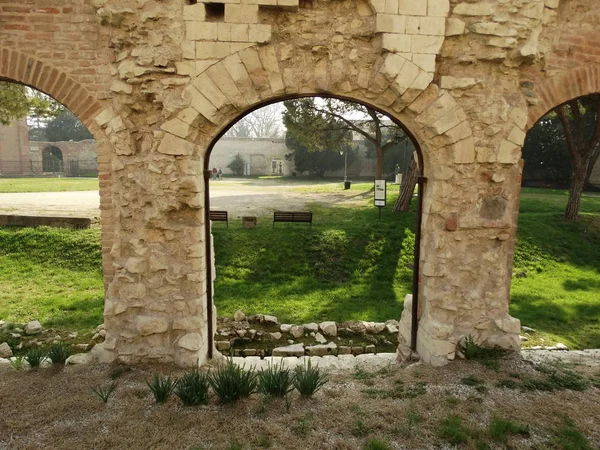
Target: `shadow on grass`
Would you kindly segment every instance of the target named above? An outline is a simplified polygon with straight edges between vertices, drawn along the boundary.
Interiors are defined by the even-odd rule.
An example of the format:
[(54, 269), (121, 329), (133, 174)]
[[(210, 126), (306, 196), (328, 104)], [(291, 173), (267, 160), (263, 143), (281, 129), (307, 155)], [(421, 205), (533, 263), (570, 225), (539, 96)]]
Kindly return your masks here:
[(600, 305), (600, 277), (597, 279), (587, 278), (582, 278), (575, 280), (567, 280), (563, 282), (563, 285), (566, 290), (570, 291), (585, 290), (598, 290), (599, 295), (598, 302)]
[(600, 300), (592, 304), (581, 303), (565, 304), (560, 304), (532, 295), (520, 294), (511, 296), (510, 314), (520, 319), (522, 324), (533, 328), (540, 332), (569, 337), (570, 343), (578, 348), (600, 348)]
[(353, 209), (310, 205), (316, 217), (313, 227), (298, 227), (293, 224), (281, 224), (274, 229), (267, 223), (252, 230), (246, 230), (236, 227), (214, 229), (216, 269), (215, 300), (219, 313), (230, 314), (240, 307), (247, 313), (269, 313), (278, 315), (283, 320), (297, 322), (326, 319), (339, 321), (352, 319), (381, 320), (399, 317), (403, 296), (411, 290), (411, 271), (405, 267), (405, 263), (412, 260), (412, 246), (407, 244), (407, 237), (412, 237), (415, 214), (392, 214), (390, 208), (382, 214), (382, 221), (378, 221), (376, 208), (359, 208)]

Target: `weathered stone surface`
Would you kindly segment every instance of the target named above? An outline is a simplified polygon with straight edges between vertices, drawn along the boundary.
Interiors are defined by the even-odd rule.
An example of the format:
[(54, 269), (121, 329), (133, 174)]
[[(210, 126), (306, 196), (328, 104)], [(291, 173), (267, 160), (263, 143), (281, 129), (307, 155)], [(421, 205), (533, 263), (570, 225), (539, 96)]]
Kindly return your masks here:
[(42, 332), (43, 328), (40, 322), (36, 320), (35, 321), (31, 321), (25, 325), (24, 330), (25, 334), (28, 335), (33, 335), (38, 334)]
[(302, 326), (292, 326), (289, 331), (292, 337), (296, 338), (300, 338), (304, 336), (305, 330), (306, 329)]
[(315, 345), (306, 347), (306, 354), (310, 356), (322, 356), (331, 354), (335, 354), (337, 349), (337, 344), (331, 342), (327, 344)]
[(318, 343), (323, 344), (327, 342), (327, 339), (320, 333), (316, 333), (315, 338), (315, 339)]
[(306, 330), (308, 332), (315, 332), (315, 333), (319, 331), (319, 327), (318, 324), (314, 323), (307, 323), (309, 324), (304, 324), (303, 326)]
[(297, 357), (305, 355), (304, 344), (299, 344), (295, 344), (283, 347), (279, 347), (272, 350), (272, 356), (279, 356), (284, 357), (295, 356)]
[(0, 358), (9, 358), (13, 356), (13, 354), (12, 350), (9, 345), (5, 342), (4, 342), (0, 344)]
[(319, 324), (319, 328), (323, 335), (328, 336), (337, 336), (337, 326), (335, 322), (331, 321), (326, 321)]
[(241, 311), (239, 310), (234, 313), (234, 320), (237, 321), (243, 321), (246, 319), (246, 315)]
[(143, 316), (138, 316), (137, 321), (136, 328), (140, 335), (144, 336), (163, 333), (168, 330), (168, 323), (166, 319), (161, 317)]
[[(180, 362), (190, 351), (179, 346), (181, 334), (198, 333), (202, 346), (193, 357), (204, 363), (208, 351), (206, 270), (213, 262), (205, 259), (204, 184), (202, 172), (208, 149), (220, 132), (251, 108), (290, 95), (323, 92), (364, 102), (392, 115), (410, 130), (423, 154), (428, 181), (424, 201), (420, 290), (420, 328), (426, 330), (418, 347), (424, 362), (441, 364), (455, 357), (455, 344), (462, 336), (473, 334), (479, 342), (497, 342), (509, 347), (519, 340), (513, 324), (506, 323), (521, 171), (521, 148), (526, 131), (545, 113), (570, 99), (600, 91), (594, 30), (599, 18), (592, 0), (505, 0), (501, 1), (315, 0), (305, 9), (295, 0), (278, 1), (227, 2), (222, 23), (207, 16), (203, 3), (131, 2), (124, 6), (116, 0), (102, 0), (86, 8), (64, 9), (55, 16), (53, 36), (24, 32), (21, 27), (35, 11), (24, 8), (3, 18), (3, 60), (24, 63), (1, 65), (0, 77), (41, 88), (71, 108), (97, 138), (100, 179), (103, 267), (106, 295), (106, 357), (132, 362)], [(89, 48), (89, 35), (95, 36), (93, 50), (70, 54), (69, 64), (62, 64), (59, 39), (68, 34), (72, 48)], [(403, 315), (398, 335), (410, 335), (408, 315)], [(342, 326), (358, 333), (366, 333), (366, 326)], [(160, 324), (143, 323), (158, 315)]]
[(93, 363), (95, 360), (95, 356), (91, 353), (77, 353), (69, 356), (65, 362), (65, 365), (85, 365)]

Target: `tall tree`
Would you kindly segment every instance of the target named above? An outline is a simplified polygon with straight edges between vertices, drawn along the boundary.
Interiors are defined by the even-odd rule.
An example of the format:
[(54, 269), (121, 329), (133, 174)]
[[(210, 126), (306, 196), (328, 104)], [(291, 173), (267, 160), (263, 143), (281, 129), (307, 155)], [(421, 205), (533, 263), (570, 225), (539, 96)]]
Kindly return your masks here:
[(334, 151), (329, 149), (325, 149), (317, 152), (311, 151), (305, 146), (299, 143), (288, 134), (286, 138), (286, 146), (292, 150), (296, 169), (299, 173), (306, 172), (321, 177), (323, 177), (327, 171), (335, 171), (343, 168), (345, 163), (345, 157), (344, 152), (347, 152), (347, 161), (350, 166), (356, 157), (356, 150), (348, 139), (346, 142), (346, 147), (339, 151)]
[(225, 135), (229, 137), (269, 138), (282, 138), (281, 103), (275, 103), (261, 108), (245, 116), (237, 122), (231, 128)]
[(47, 140), (51, 142), (66, 141), (79, 141), (89, 139), (93, 139), (92, 135), (82, 122), (72, 113), (68, 110), (63, 113), (55, 117), (49, 121), (45, 128), (45, 136)]
[(375, 177), (383, 178), (384, 168), (384, 155), (386, 151), (407, 138), (403, 130), (377, 111), (367, 106), (357, 103), (334, 99), (326, 99), (304, 98), (304, 99), (285, 101), (284, 123), (288, 132), (292, 134), (295, 140), (310, 151), (320, 151), (327, 149), (338, 152), (344, 144), (337, 137), (337, 133), (346, 133), (350, 132), (359, 135), (373, 146), (377, 160)]
[(9, 125), (12, 121), (22, 119), (28, 116), (40, 118), (48, 118), (53, 117), (65, 111), (65, 108), (57, 102), (44, 94), (20, 84), (0, 81), (0, 124)]
[[(571, 162), (571, 180), (569, 188), (569, 196), (564, 216), (566, 220), (574, 222), (578, 217), (582, 192), (600, 152), (600, 94), (594, 94), (567, 102), (555, 109), (564, 131), (564, 135)], [(584, 117), (589, 114), (594, 119), (590, 121)], [(590, 122), (592, 126), (585, 125)]]

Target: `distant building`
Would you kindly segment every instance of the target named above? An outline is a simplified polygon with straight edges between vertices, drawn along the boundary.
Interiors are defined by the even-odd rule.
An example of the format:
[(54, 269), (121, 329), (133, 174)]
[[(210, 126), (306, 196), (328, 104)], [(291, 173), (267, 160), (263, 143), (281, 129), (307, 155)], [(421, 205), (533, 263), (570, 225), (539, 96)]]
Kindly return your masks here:
[(25, 120), (14, 121), (10, 126), (0, 125), (0, 176), (14, 176), (29, 175), (31, 171), (29, 152), (28, 127)]
[(94, 140), (54, 142), (28, 141), (28, 127), (25, 120), (14, 121), (10, 126), (0, 126), (0, 176), (14, 176), (47, 175), (59, 174), (67, 176), (93, 175), (97, 173), (97, 155), (96, 144)]

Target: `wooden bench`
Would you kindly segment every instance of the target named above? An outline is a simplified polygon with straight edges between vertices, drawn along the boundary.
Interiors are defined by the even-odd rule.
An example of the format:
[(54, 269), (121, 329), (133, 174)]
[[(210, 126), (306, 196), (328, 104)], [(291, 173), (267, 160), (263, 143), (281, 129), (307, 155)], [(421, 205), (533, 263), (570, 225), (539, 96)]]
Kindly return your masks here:
[(297, 212), (279, 211), (275, 211), (273, 219), (273, 227), (276, 222), (291, 222), (310, 223), (312, 227), (312, 212)]
[(228, 228), (228, 212), (226, 211), (215, 211), (211, 210), (209, 214), (210, 220), (214, 222), (226, 222)]

